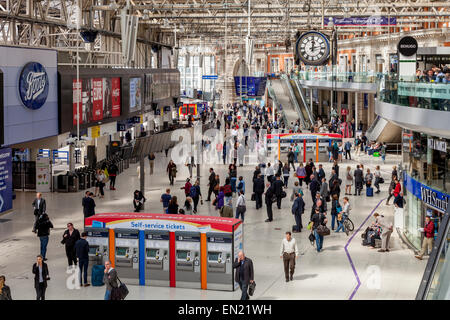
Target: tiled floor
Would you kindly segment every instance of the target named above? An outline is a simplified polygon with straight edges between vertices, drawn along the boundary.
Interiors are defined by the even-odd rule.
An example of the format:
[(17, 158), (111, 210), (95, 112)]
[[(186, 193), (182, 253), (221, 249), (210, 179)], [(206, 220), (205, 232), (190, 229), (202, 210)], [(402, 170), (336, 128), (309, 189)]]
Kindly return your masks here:
[[(247, 255), (253, 259), (257, 286), (254, 299), (348, 299), (354, 292), (354, 299), (414, 299), (427, 261), (415, 260), (412, 252), (403, 245), (397, 235), (393, 234), (390, 253), (383, 253), (361, 246), (361, 233), (365, 228), (365, 224), (348, 245), (348, 251), (361, 283), (355, 292), (357, 281), (344, 248), (351, 236), (333, 233), (325, 238), (323, 253), (317, 253), (307, 238), (307, 231), (294, 235), (299, 244), (301, 255), (297, 263), (294, 281), (288, 283), (284, 281), (282, 262), (279, 256), (279, 247), (285, 231), (290, 230), (293, 223), (289, 198), (283, 200), (281, 210), (274, 209), (274, 222), (265, 224), (266, 214), (265, 209), (256, 211), (249, 198), (251, 193), (247, 191), (248, 206), (244, 228), (244, 247)], [(31, 267), (39, 250), (39, 240), (31, 230), (34, 218), (31, 205), (35, 193), (18, 192), (14, 205), (14, 211), (1, 217), (0, 224), (0, 274), (5, 274), (14, 299), (35, 299)], [(103, 299), (104, 287), (92, 287), (71, 290), (67, 289), (66, 282), (70, 275), (66, 273), (66, 259), (64, 249), (60, 242), (66, 223), (70, 221), (82, 230), (82, 213), (81, 200), (83, 193), (73, 194), (52, 193), (43, 195), (47, 201), (47, 211), (55, 227), (51, 233), (48, 254), (51, 280), (47, 292), (47, 299)], [(129, 299), (239, 299), (240, 291), (228, 292), (174, 288), (129, 286), (130, 292)], [(132, 192), (139, 186), (136, 165), (131, 165), (129, 169), (118, 177), (116, 192), (107, 190), (104, 200), (96, 198), (97, 212), (132, 212)], [(372, 198), (351, 196), (351, 217), (355, 225), (355, 233), (381, 200), (377, 211), (393, 220), (393, 206), (386, 206), (382, 200), (387, 196), (388, 182), (382, 186), (382, 192)], [(162, 154), (158, 154), (155, 175), (150, 176), (147, 162), (146, 188), (145, 195), (147, 199), (145, 212), (160, 213), (162, 209), (159, 197), (168, 185), (168, 178), (164, 171), (168, 159)], [(172, 192), (184, 200), (184, 194), (181, 188), (187, 175), (187, 168), (183, 167), (177, 178)], [(247, 183), (247, 190), (251, 190), (252, 166), (238, 168), (238, 175), (243, 175)], [(399, 157), (389, 157), (382, 167), (387, 182), (392, 165), (398, 163)], [(206, 201), (199, 211), (200, 215), (219, 215)], [(381, 160), (364, 156), (359, 159), (372, 169)], [(202, 191), (206, 193), (208, 166), (202, 166)], [(311, 202), (309, 192), (305, 192), (306, 207), (304, 224), (309, 217)], [(227, 166), (217, 164), (214, 170), (223, 178), (226, 174)], [(327, 163), (323, 165), (328, 177), (331, 165)], [(347, 165), (345, 161), (340, 165), (342, 172)], [(356, 161), (348, 161), (355, 168)]]

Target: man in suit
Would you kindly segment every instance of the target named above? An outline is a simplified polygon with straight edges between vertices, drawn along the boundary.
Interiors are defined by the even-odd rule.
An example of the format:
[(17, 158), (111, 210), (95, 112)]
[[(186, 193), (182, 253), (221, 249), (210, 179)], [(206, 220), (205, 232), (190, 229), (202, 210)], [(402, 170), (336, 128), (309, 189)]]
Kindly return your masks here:
[[(43, 200), (41, 193), (37, 193), (36, 196), (36, 197), (32, 204), (34, 211), (35, 220), (35, 224), (41, 215), (46, 212), (46, 202), (44, 198)], [(36, 229), (34, 225), (33, 230), (33, 232), (36, 232)]]
[(78, 259), (80, 271), (80, 275), (79, 279), (81, 287), (83, 285), (82, 276), (84, 271), (84, 287), (86, 287), (90, 285), (87, 281), (87, 277), (88, 277), (87, 273), (89, 261), (89, 244), (87, 240), (87, 232), (83, 232), (81, 235), (81, 239), (78, 240), (75, 244), (75, 249), (76, 255)]
[(301, 232), (302, 227), (303, 229), (301, 215), (304, 213), (305, 203), (300, 193), (296, 193), (295, 195), (295, 199), (291, 210), (296, 222), (296, 227), (294, 231), (295, 232)]
[(315, 179), (314, 175), (311, 175), (310, 177), (311, 181), (309, 186), (311, 194), (312, 199), (313, 203), (317, 192), (320, 191), (320, 183)]
[(209, 186), (208, 192), (208, 196), (206, 201), (211, 201), (211, 194), (213, 193), (215, 185), (216, 185), (216, 175), (213, 168), (210, 168), (209, 171), (210, 171), (209, 182), (208, 186)]
[(254, 189), (256, 204), (256, 209), (258, 209), (262, 207), (262, 195), (264, 192), (265, 187), (264, 183), (264, 179), (262, 177), (260, 172), (254, 182)]
[(338, 179), (338, 177), (336, 173), (335, 169), (332, 169), (331, 174), (329, 181), (329, 189), (331, 190), (332, 187), (334, 183), (334, 181)]
[(265, 201), (267, 209), (267, 213), (268, 219), (265, 220), (265, 222), (270, 222), (273, 220), (272, 203), (272, 199), (275, 193), (274, 192), (274, 186), (269, 184), (268, 185), (268, 189), (266, 190), (265, 197)]
[(246, 257), (243, 251), (238, 252), (238, 257), (233, 264), (233, 268), (237, 269), (236, 270), (235, 275), (235, 280), (239, 285), (242, 292), (241, 300), (249, 300), (248, 289), (249, 284), (254, 282), (254, 272), (252, 260)]
[(319, 164), (318, 177), (318, 181), (322, 181), (323, 178), (325, 178), (325, 174), (322, 164)]
[(105, 297), (104, 295), (104, 300), (111, 300), (111, 292), (113, 288), (117, 288), (118, 284), (117, 280), (118, 278), (116, 270), (111, 266), (111, 262), (109, 261), (105, 261), (105, 266), (103, 282), (104, 282), (106, 286)]
[(361, 170), (359, 165), (357, 165), (357, 169), (354, 171), (355, 183), (355, 191), (354, 195), (360, 195), (361, 191), (363, 188), (363, 180), (364, 182), (363, 175), (363, 171)]
[(278, 209), (281, 209), (281, 205), (282, 195), (284, 184), (282, 180), (281, 182), (281, 177), (277, 173), (275, 182), (273, 183), (274, 187), (274, 192), (276, 196), (277, 200), (277, 205)]
[(82, 204), (83, 208), (84, 218), (87, 218), (91, 216), (95, 215), (95, 202), (93, 198), (92, 199), (93, 193), (89, 191), (86, 191), (85, 196), (82, 200)]

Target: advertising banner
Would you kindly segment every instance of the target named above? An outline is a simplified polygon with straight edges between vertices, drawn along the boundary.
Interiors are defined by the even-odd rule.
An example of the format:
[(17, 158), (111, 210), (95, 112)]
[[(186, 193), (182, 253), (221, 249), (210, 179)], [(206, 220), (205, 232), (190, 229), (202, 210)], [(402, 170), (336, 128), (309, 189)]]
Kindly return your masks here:
[(0, 149), (0, 213), (12, 209), (12, 190), (13, 192), (12, 185), (12, 151), (9, 147), (4, 149)]
[(103, 118), (103, 79), (99, 78), (96, 78), (92, 80), (93, 84), (93, 90), (92, 88), (93, 93), (92, 98), (93, 96), (93, 115), (92, 119), (95, 121), (102, 120)]
[(51, 188), (50, 180), (51, 182), (50, 163), (49, 158), (37, 158), (36, 163), (36, 192), (50, 192), (50, 186)]
[(75, 78), (73, 81), (73, 124), (76, 125), (77, 123), (77, 119), (78, 115), (77, 110), (77, 104), (78, 106), (80, 118), (80, 122), (78, 123), (82, 124), (83, 122), (83, 114), (82, 93), (82, 88), (81, 90), (82, 84), (82, 80), (80, 79), (77, 81)]
[(332, 21), (335, 26), (378, 26), (393, 25), (397, 25), (396, 17), (391, 17), (389, 18), (385, 16), (371, 16), (369, 17), (348, 17), (344, 18), (330, 17), (324, 17), (324, 25), (328, 26)]
[(121, 103), (120, 82), (120, 78), (116, 77), (118, 78), (113, 78), (111, 79), (112, 89), (112, 117), (119, 117), (121, 114), (121, 107), (120, 109)]
[(141, 110), (141, 78), (130, 78), (130, 113), (135, 112)]
[(419, 199), (420, 199), (428, 206), (440, 212), (445, 213), (449, 204), (450, 200), (450, 195), (444, 193), (433, 189), (421, 183), (410, 176), (404, 173), (404, 185), (409, 192)]

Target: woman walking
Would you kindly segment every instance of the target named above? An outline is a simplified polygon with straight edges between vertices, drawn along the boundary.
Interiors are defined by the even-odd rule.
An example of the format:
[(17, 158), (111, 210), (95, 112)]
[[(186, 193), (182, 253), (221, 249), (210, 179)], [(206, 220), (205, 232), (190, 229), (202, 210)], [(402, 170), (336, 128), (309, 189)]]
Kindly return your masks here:
[(174, 180), (176, 176), (177, 171), (176, 164), (172, 161), (174, 160), (170, 160), (167, 167), (166, 172), (167, 172), (169, 177), (170, 185), (174, 185)]
[(187, 197), (184, 204), (183, 208), (184, 214), (188, 215), (192, 215), (193, 213), (193, 207), (192, 205), (193, 201), (191, 197)]
[(194, 184), (191, 188), (190, 192), (190, 196), (192, 199), (194, 203), (193, 214), (197, 213), (197, 208), (200, 198), (202, 198), (202, 196), (200, 188), (200, 184), (199, 180), (196, 180), (196, 182)]
[(65, 230), (61, 243), (65, 245), (66, 257), (67, 255), (68, 263), (68, 267), (70, 268), (77, 265), (77, 259), (75, 249), (75, 243), (81, 238), (80, 233), (77, 229), (74, 228), (73, 224), (69, 222), (67, 225), (67, 230)]
[(103, 189), (105, 184), (104, 182), (106, 177), (103, 171), (99, 169), (97, 169), (96, 178), (96, 189), (95, 187), (94, 197), (98, 195), (99, 195), (99, 198), (103, 198), (104, 196), (104, 189)]
[(33, 275), (34, 273), (34, 279), (36, 294), (36, 300), (45, 300), (45, 294), (47, 286), (47, 281), (50, 280), (48, 268), (47, 264), (43, 261), (43, 257), (39, 254), (37, 257), (37, 262), (33, 264), (32, 271)]
[(351, 188), (353, 184), (353, 174), (350, 166), (348, 166), (346, 172), (346, 180), (345, 195), (351, 195)]
[(284, 185), (286, 189), (288, 187), (288, 183), (290, 172), (290, 168), (288, 162), (286, 162), (283, 167), (282, 170), (284, 181)]
[(374, 185), (377, 189), (378, 190), (374, 193), (380, 193), (380, 188), (379, 184), (381, 183), (381, 176), (380, 167), (381, 166), (377, 165), (375, 170), (374, 173), (375, 180)]
[(303, 180), (305, 179), (306, 175), (306, 171), (304, 167), (302, 162), (300, 162), (300, 163), (296, 170), (296, 174), (299, 181), (300, 186), (302, 186)]
[(168, 210), (168, 214), (178, 214), (178, 206), (179, 208), (177, 201), (177, 197), (175, 196), (173, 196), (169, 203)]

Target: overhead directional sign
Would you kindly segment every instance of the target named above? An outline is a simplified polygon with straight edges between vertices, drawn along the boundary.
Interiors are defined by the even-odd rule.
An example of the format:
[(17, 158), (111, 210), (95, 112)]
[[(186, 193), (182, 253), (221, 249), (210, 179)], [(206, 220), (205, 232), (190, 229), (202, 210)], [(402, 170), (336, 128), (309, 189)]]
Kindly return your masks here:
[(218, 75), (203, 75), (202, 78), (204, 80), (216, 80), (218, 79)]

